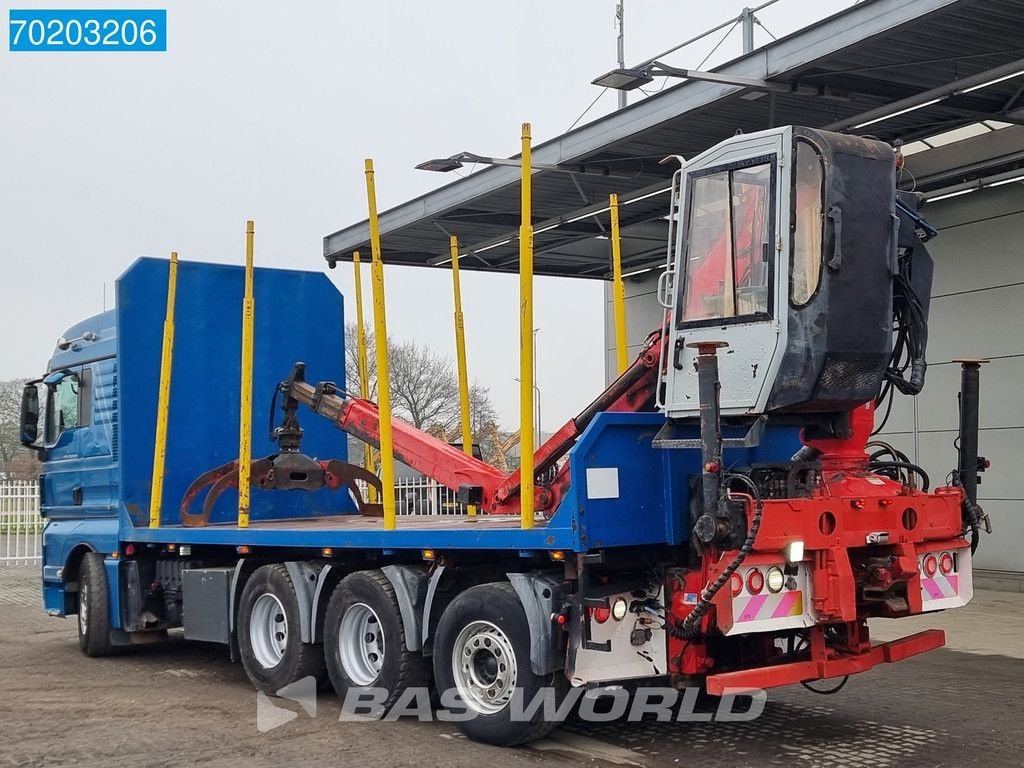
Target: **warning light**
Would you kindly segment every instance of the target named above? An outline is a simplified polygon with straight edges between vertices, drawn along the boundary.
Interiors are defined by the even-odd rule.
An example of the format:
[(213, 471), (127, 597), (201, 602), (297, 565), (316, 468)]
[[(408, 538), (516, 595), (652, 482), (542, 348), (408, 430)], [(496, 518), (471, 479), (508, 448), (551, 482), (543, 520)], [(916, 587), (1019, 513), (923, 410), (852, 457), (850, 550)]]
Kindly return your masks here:
[(940, 569), (943, 575), (949, 575), (954, 569), (954, 560), (952, 555), (948, 552), (943, 552), (940, 558)]
[(734, 572), (731, 577), (730, 580), (732, 596), (735, 597), (741, 593), (743, 588), (743, 579), (739, 574)]
[(764, 587), (764, 577), (761, 571), (757, 568), (753, 568), (748, 573), (746, 582), (748, 591), (755, 596), (760, 593)]
[(936, 556), (932, 554), (926, 556), (923, 563), (925, 572), (928, 577), (935, 577), (938, 567), (938, 562)]
[(240, 545), (236, 547), (236, 552), (239, 554), (251, 554), (251, 547), (247, 545)]

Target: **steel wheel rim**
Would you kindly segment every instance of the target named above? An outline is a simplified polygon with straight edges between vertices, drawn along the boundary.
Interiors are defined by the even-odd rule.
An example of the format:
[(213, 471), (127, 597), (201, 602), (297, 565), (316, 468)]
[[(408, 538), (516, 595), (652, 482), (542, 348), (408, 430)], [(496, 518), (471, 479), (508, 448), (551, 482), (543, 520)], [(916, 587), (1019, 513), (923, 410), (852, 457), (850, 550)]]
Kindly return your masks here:
[(84, 635), (87, 634), (88, 620), (88, 588), (86, 584), (82, 583), (79, 588), (78, 614), (80, 634)]
[(259, 664), (266, 669), (270, 669), (278, 665), (283, 658), (288, 641), (288, 623), (283, 605), (275, 595), (265, 592), (257, 598), (250, 615), (249, 632), (253, 653)]
[(462, 700), (466, 706), (480, 714), (495, 714), (505, 708), (513, 696), (517, 679), (517, 659), (511, 642), (504, 632), (491, 622), (475, 621), (465, 626), (456, 639), (452, 654), (452, 668), (455, 685)]
[(347, 676), (358, 686), (369, 686), (377, 680), (383, 667), (385, 652), (385, 640), (379, 617), (371, 607), (364, 603), (356, 603), (346, 609), (339, 625), (338, 640), (338, 647), (341, 664)]

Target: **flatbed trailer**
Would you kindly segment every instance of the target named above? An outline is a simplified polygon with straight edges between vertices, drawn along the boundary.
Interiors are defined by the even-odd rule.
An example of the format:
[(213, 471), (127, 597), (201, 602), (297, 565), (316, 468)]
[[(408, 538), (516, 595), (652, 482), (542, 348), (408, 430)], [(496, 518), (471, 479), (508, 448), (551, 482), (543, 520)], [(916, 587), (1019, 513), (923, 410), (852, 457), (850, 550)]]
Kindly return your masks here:
[[(915, 258), (930, 284), (930, 263), (908, 216), (896, 213), (891, 150), (878, 142), (789, 128), (735, 138), (689, 162), (677, 175), (672, 199), (698, 199), (693, 187), (716, 173), (748, 191), (732, 197), (733, 217), (750, 223), (751, 264), (770, 264), (753, 283), (731, 289), (732, 317), (686, 317), (724, 304), (721, 281), (699, 273), (724, 251), (737, 274), (742, 242), (734, 233), (726, 251), (705, 235), (701, 259), (685, 256), (696, 244), (693, 207), (675, 223), (666, 272), (680, 275), (664, 328), (654, 330), (635, 364), (537, 452), (536, 513), (527, 521), (520, 512), (518, 472), (503, 473), (395, 420), (395, 457), (462, 494), (476, 514), (400, 515), (391, 530), (354, 480), (379, 487), (374, 475), (345, 464), (347, 432), (376, 445), (381, 421), (374, 405), (345, 393), (343, 299), (324, 274), (257, 268), (252, 438), (254, 483), (247, 525), (239, 519), (236, 456), (241, 329), (236, 315), (246, 280), (242, 268), (185, 261), (179, 267), (162, 497), (151, 494), (169, 273), (166, 260), (141, 258), (117, 280), (116, 308), (69, 328), (47, 368), (41, 405), (28, 387), (23, 408), (23, 438), (43, 451), (43, 597), (48, 614), (78, 616), (79, 644), (88, 656), (159, 639), (179, 627), (189, 639), (224, 643), (259, 690), (274, 695), (303, 679), (330, 680), (343, 702), (369, 689), (384, 691), (376, 703), (390, 708), (409, 690), (436, 687), (443, 706), (469, 712), (458, 724), (472, 738), (504, 745), (534, 740), (559, 722), (545, 707), (517, 719), (513, 701), (628, 680), (664, 679), (676, 689), (700, 683), (715, 695), (848, 675), (943, 645), (937, 629), (872, 647), (867, 621), (962, 606), (972, 598), (971, 558), (981, 510), (959, 482), (930, 491), (919, 467), (869, 447), (875, 399), (892, 347), (890, 326), (896, 290), (868, 300), (866, 290)], [(828, 158), (818, 182), (818, 288), (793, 304), (792, 243), (774, 233), (774, 225), (798, 205), (801, 146)], [(977, 400), (976, 363), (962, 393), (968, 417)], [(750, 341), (720, 359), (717, 335)], [(839, 227), (843, 194), (860, 195)], [(191, 511), (209, 486), (201, 514)]]

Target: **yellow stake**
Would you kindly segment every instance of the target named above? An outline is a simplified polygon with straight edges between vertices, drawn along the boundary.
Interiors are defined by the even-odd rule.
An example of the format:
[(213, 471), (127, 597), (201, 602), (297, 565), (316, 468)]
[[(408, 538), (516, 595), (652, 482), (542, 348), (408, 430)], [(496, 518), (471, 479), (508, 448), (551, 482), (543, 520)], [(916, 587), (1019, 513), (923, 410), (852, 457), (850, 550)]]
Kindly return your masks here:
[[(450, 240), (450, 247), (454, 293), (456, 351), (457, 357), (461, 426), (463, 450), (467, 455), (473, 456), (472, 431), (470, 421), (470, 404), (465, 340), (464, 319), (462, 309), (459, 264), (459, 245), (457, 236), (451, 235)], [(468, 505), (467, 512), (470, 517), (475, 516), (477, 512), (476, 505)]]
[(381, 480), (383, 500), (384, 527), (388, 531), (396, 528), (396, 510), (394, 484), (394, 467), (387, 345), (386, 311), (383, 268), (372, 159), (365, 159), (365, 170), (372, 259), (371, 272), (373, 295), (375, 346), (377, 369), (379, 421), (381, 464)]
[(167, 301), (163, 333), (155, 441), (152, 476), (149, 527), (154, 528), (159, 527), (165, 468), (166, 446), (174, 336), (174, 316), (178, 262), (178, 254), (173, 251), (170, 255), (168, 278)]
[[(360, 388), (360, 397), (365, 400), (370, 399), (369, 375), (366, 338), (364, 322), (360, 255), (357, 250), (353, 255), (357, 328), (357, 353)], [(369, 444), (364, 444), (364, 468), (374, 473), (373, 448)], [(368, 499), (371, 503), (376, 501), (376, 488), (370, 484), (367, 488)]]
[(253, 257), (254, 233), (254, 221), (248, 220), (246, 227), (246, 249), (245, 282), (243, 306), (240, 388), (240, 415), (238, 477), (238, 526), (244, 528), (249, 527), (250, 499), (251, 446), (252, 394), (254, 330)]
[(611, 243), (613, 267), (613, 297), (618, 373), (623, 373), (628, 366), (625, 301), (625, 290), (622, 274), (621, 251), (618, 198), (616, 193), (609, 196), (609, 205), (611, 224)]
[(521, 218), (519, 252), (520, 282), (520, 360), (521, 432), (520, 437), (521, 529), (530, 529), (534, 527), (534, 413), (533, 389), (534, 381), (533, 358), (533, 239), (531, 185), (531, 125), (525, 122), (522, 126), (521, 185)]

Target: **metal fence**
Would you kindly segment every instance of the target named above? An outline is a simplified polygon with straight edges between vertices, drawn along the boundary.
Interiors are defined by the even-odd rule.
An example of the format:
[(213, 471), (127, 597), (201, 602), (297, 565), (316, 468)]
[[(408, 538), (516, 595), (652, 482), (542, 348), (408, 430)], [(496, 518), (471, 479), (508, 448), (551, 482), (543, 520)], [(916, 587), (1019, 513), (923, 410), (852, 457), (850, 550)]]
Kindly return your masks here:
[[(45, 521), (40, 515), (38, 483), (34, 481), (0, 481), (0, 566), (21, 565), (36, 565), (41, 561), (41, 536)], [(405, 516), (438, 515), (457, 515), (466, 513), (466, 507), (458, 502), (456, 492), (428, 478), (421, 476), (395, 479), (396, 513)]]
[(34, 481), (9, 481), (0, 481), (0, 566), (17, 565), (34, 565), (40, 563), (41, 551), (41, 536), (45, 521), (40, 515), (38, 483)]
[(465, 514), (467, 508), (457, 501), (457, 493), (427, 477), (419, 476), (406, 478), (395, 478), (396, 511), (397, 515), (456, 515)]

